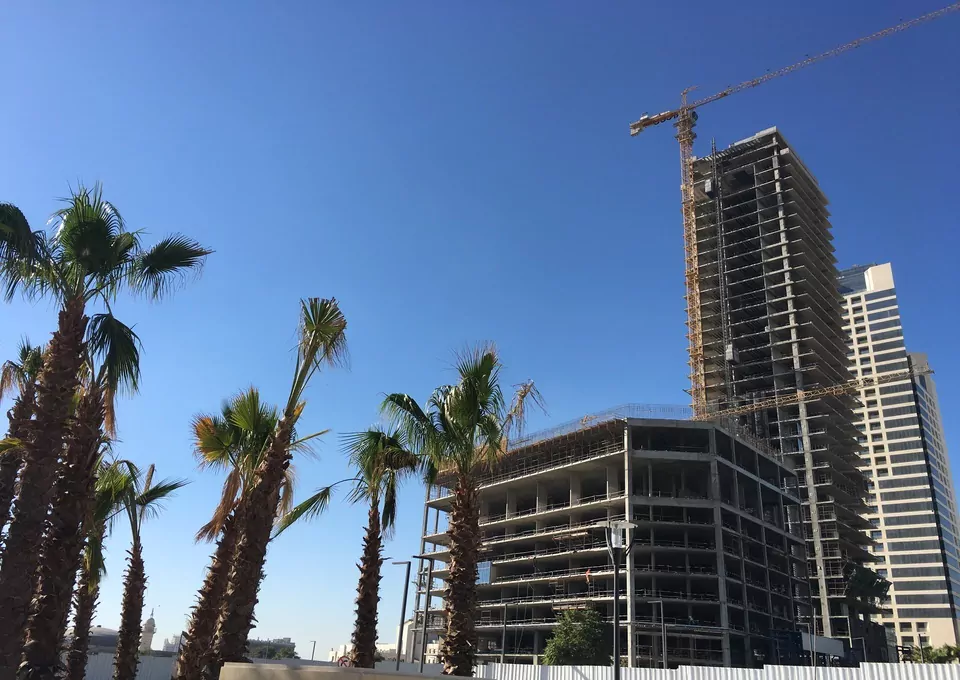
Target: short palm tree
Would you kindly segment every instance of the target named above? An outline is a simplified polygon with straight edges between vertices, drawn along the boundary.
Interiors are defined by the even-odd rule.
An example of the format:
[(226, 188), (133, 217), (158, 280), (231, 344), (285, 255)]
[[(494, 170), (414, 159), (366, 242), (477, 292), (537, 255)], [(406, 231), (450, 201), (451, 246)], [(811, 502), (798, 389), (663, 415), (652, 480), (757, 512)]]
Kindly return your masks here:
[[(248, 388), (224, 404), (219, 415), (199, 414), (193, 421), (194, 450), (202, 468), (222, 469), (228, 473), (224, 483), (220, 501), (210, 521), (201, 528), (196, 540), (217, 540), (217, 546), (198, 596), (179, 655), (175, 676), (179, 680), (199, 680), (205, 667), (212, 662), (212, 651), (225, 588), (236, 546), (243, 505), (255, 481), (255, 473), (276, 427), (279, 416), (276, 409), (264, 405), (256, 388)], [(291, 467), (287, 469), (280, 496), (280, 512), (285, 513), (291, 509), (294, 480)], [(307, 441), (294, 442), (295, 447), (304, 447)]]
[[(55, 215), (57, 221), (54, 235), (40, 239), (36, 252), (27, 252), (25, 231), (29, 232), (12, 210), (0, 210), (0, 275), (10, 298), (22, 287), (32, 296), (53, 295), (60, 308), (57, 328), (48, 344), (44, 366), (38, 378), (33, 436), (24, 441), (18, 496), (7, 538), (5, 556), (0, 571), (0, 667), (16, 667), (19, 663), (21, 642), (39, 560), (43, 529), (53, 491), (58, 457), (64, 445), (67, 427), (85, 356), (84, 345), (88, 329), (87, 304), (99, 299), (110, 312), (110, 304), (123, 289), (156, 299), (171, 291), (184, 276), (199, 269), (209, 251), (194, 241), (177, 234), (162, 240), (149, 249), (143, 248), (140, 232), (126, 230), (124, 222), (116, 208), (103, 198), (100, 186), (88, 189), (81, 186)], [(7, 226), (15, 236), (16, 248), (4, 241)], [(102, 315), (94, 314), (91, 320), (94, 325)]]
[[(17, 359), (5, 361), (0, 372), (0, 399), (11, 394), (17, 394), (12, 407), (8, 413), (9, 426), (7, 438), (23, 441), (27, 438), (29, 426), (34, 413), (36, 390), (36, 381), (43, 364), (43, 346), (32, 346), (27, 339), (23, 339), (18, 348)], [(6, 524), (15, 494), (16, 479), (22, 462), (22, 451), (15, 447), (0, 457), (0, 533)]]
[(292, 444), (296, 425), (306, 405), (302, 400), (309, 381), (322, 366), (340, 364), (346, 355), (346, 321), (335, 299), (310, 298), (301, 301), (297, 358), (289, 396), (259, 467), (247, 501), (247, 511), (243, 513), (240, 537), (225, 593), (214, 650), (214, 662), (209, 668), (209, 674), (218, 674), (223, 663), (244, 660), (268, 544), (276, 517), (283, 479), (292, 457)]
[(447, 626), (441, 649), (445, 675), (472, 676), (476, 652), (477, 564), (480, 542), (479, 519), (479, 486), (481, 473), (497, 462), (507, 452), (510, 434), (522, 432), (528, 400), (543, 408), (542, 399), (532, 381), (520, 384), (508, 409), (499, 381), (501, 363), (493, 346), (482, 346), (461, 355), (457, 362), (458, 380), (456, 384), (438, 387), (429, 398), (426, 411), (409, 395), (392, 393), (386, 397), (382, 407), (411, 447), (435, 471), (449, 477), (454, 488), (448, 531), (451, 557), (448, 584), (448, 596), (444, 602)]
[(133, 493), (134, 478), (126, 461), (105, 462), (101, 459), (96, 480), (93, 506), (86, 523), (86, 543), (74, 597), (74, 618), (73, 635), (66, 657), (66, 680), (84, 680), (88, 657), (90, 630), (98, 599), (100, 583), (106, 572), (103, 545), (115, 518), (122, 509), (123, 501)]
[[(408, 451), (400, 432), (373, 428), (364, 432), (347, 434), (344, 440), (345, 448), (352, 466), (357, 472), (356, 477), (336, 483), (352, 482), (351, 500), (368, 504), (368, 519), (359, 569), (360, 573), (355, 624), (352, 640), (353, 647), (352, 654), (354, 665), (361, 668), (374, 668), (376, 659), (379, 589), (383, 559), (382, 548), (384, 540), (390, 536), (395, 525), (399, 484), (403, 478), (420, 469), (420, 459)], [(303, 516), (318, 516), (328, 505), (335, 484), (321, 489), (280, 520), (277, 535)]]
[(71, 598), (85, 538), (85, 524), (95, 501), (95, 482), (102, 449), (109, 444), (104, 432), (105, 414), (113, 412), (111, 396), (122, 390), (136, 390), (139, 380), (139, 341), (134, 332), (108, 313), (94, 318), (90, 325), (91, 332), (86, 344), (88, 375), (79, 393), (67, 434), (61, 462), (57, 469), (50, 515), (43, 541), (43, 558), (40, 563), (36, 588), (25, 632), (23, 673), (38, 680), (54, 677), (59, 666), (62, 644), (66, 630)]
[(129, 520), (132, 538), (127, 569), (123, 581), (123, 593), (121, 603), (121, 620), (114, 662), (113, 680), (135, 680), (139, 661), (139, 645), (142, 632), (142, 617), (146, 584), (146, 575), (142, 554), (141, 529), (146, 518), (158, 514), (161, 502), (187, 483), (182, 480), (164, 480), (154, 485), (152, 481), (154, 466), (150, 466), (144, 475), (134, 465), (127, 464), (133, 479), (133, 485), (123, 500), (123, 510)]

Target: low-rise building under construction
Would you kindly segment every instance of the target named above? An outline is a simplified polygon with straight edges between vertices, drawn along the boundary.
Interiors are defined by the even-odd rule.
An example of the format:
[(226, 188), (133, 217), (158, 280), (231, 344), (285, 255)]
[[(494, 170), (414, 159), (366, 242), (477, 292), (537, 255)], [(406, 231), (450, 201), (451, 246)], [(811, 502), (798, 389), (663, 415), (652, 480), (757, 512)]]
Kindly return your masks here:
[[(620, 648), (628, 665), (651, 666), (661, 663), (665, 633), (668, 664), (750, 666), (762, 660), (777, 661), (783, 653), (779, 640), (810, 614), (809, 587), (797, 474), (787, 465), (717, 425), (662, 417), (686, 415), (633, 406), (616, 409), (521, 441), (483, 480), (481, 488), (482, 561), (479, 570), (479, 657), (488, 661), (530, 661), (543, 651), (560, 609), (590, 606), (611, 622), (615, 605), (620, 611)], [(428, 556), (418, 578), (417, 627), (426, 622), (430, 640), (443, 633), (444, 617), (435, 597), (442, 596), (449, 558), (445, 516), (452, 503), (450, 483), (443, 480), (429, 491), (425, 509), (423, 547)], [(598, 522), (617, 519), (630, 521), (618, 601), (613, 598), (613, 572), (603, 533), (593, 528)]]

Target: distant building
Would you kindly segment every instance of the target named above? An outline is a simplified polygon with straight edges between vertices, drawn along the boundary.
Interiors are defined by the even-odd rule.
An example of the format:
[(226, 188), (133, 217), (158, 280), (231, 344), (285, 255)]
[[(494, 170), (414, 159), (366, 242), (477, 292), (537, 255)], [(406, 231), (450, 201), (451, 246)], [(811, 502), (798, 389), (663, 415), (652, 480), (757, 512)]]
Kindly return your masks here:
[(118, 640), (118, 631), (113, 629), (97, 626), (93, 626), (90, 631), (89, 644), (89, 652), (94, 653), (101, 652), (114, 653), (116, 649)]
[(181, 635), (173, 636), (164, 640), (162, 647), (162, 652), (178, 652), (182, 643), (184, 637), (184, 633), (179, 634)]
[(249, 658), (271, 658), (278, 654), (282, 658), (296, 658), (295, 644), (289, 637), (264, 640), (254, 639), (248, 641), (248, 654)]
[(352, 649), (352, 645), (348, 643), (347, 644), (343, 644), (331, 649), (327, 660), (334, 663), (343, 657), (348, 657)]
[(881, 611), (881, 621), (903, 646), (956, 645), (960, 640), (958, 621), (960, 614), (960, 543), (954, 485), (950, 471), (935, 383), (931, 375), (905, 375), (908, 368), (919, 373), (930, 369), (926, 354), (907, 352), (891, 264), (855, 266), (840, 273), (840, 288), (844, 296), (849, 368), (853, 378), (874, 377), (884, 379), (884, 385), (860, 389), (857, 425), (863, 450), (861, 466), (868, 476), (871, 495), (867, 514), (874, 543), (875, 570), (893, 584)]

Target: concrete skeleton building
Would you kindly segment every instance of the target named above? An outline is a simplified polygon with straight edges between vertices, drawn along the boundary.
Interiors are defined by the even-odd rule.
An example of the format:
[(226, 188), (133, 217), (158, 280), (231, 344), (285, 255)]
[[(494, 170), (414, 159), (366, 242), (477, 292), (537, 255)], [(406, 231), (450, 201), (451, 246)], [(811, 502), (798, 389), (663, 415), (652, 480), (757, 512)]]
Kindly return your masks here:
[[(661, 612), (665, 622), (669, 664), (747, 666), (782, 655), (780, 637), (810, 617), (809, 590), (797, 477), (790, 466), (714, 424), (663, 418), (663, 411), (633, 406), (590, 417), (525, 440), (482, 480), (481, 495), (482, 563), (479, 570), (479, 659), (529, 662), (542, 652), (561, 609), (592, 606), (609, 622), (613, 617), (612, 568), (602, 533), (590, 528), (600, 520), (625, 519), (634, 523), (624, 545), (632, 546), (624, 561), (619, 602), (621, 650), (630, 666), (654, 666), (662, 659)], [(451, 481), (442, 481), (428, 493), (425, 510), (423, 548), (432, 560), (421, 570), (415, 607), (419, 627), (424, 623), (424, 603), (430, 602), (426, 620), (430, 643), (445, 629), (440, 596), (449, 558), (446, 514), (451, 504)]]
[[(777, 129), (771, 128), (695, 162), (694, 171), (699, 262), (700, 311), (707, 400), (713, 410), (748, 405), (762, 399), (849, 380), (841, 306), (827, 200), (813, 176)], [(870, 561), (870, 525), (865, 519), (866, 480), (859, 467), (860, 458), (853, 413), (857, 400), (847, 393), (795, 404), (759, 410), (740, 416), (740, 424), (768, 443), (783, 460), (802, 473), (799, 493), (804, 502), (803, 519), (817, 633), (852, 641), (876, 635), (846, 598), (849, 565)]]
[(889, 598), (882, 610), (882, 623), (896, 632), (898, 644), (905, 646), (959, 644), (958, 621), (960, 614), (960, 547), (954, 486), (951, 477), (933, 376), (922, 374), (929, 366), (925, 354), (907, 353), (891, 264), (856, 266), (841, 273), (840, 286), (845, 298), (845, 319), (848, 342), (849, 371), (856, 377), (893, 375), (912, 368), (921, 374), (860, 391), (857, 425), (864, 450), (862, 466), (869, 476), (871, 496), (867, 515), (872, 526), (878, 572), (892, 583)]

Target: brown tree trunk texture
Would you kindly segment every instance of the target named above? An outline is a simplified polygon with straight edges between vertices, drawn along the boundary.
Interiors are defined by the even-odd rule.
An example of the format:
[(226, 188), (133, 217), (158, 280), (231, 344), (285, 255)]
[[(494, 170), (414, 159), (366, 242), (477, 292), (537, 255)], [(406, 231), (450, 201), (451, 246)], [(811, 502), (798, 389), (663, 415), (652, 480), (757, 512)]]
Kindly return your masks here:
[(450, 546), (450, 559), (448, 589), (449, 596), (445, 600), (444, 605), (447, 621), (446, 635), (443, 639), (441, 651), (445, 675), (471, 676), (474, 668), (477, 642), (476, 627), (477, 599), (477, 563), (480, 543), (478, 492), (469, 476), (459, 475), (452, 503), (449, 526)]
[(113, 680), (135, 680), (139, 661), (139, 647), (142, 631), (142, 615), (146, 585), (146, 578), (140, 543), (134, 543), (129, 552), (128, 566), (124, 579), (124, 587), (122, 599), (121, 624), (118, 633), (117, 649), (115, 655)]
[(381, 522), (378, 502), (371, 502), (368, 514), (368, 523), (363, 543), (361, 562), (357, 565), (360, 572), (358, 589), (355, 626), (352, 637), (352, 654), (354, 666), (361, 668), (375, 668), (376, 652), (379, 592), (381, 578), (382, 556)]
[[(17, 476), (23, 461), (22, 451), (18, 449), (11, 451), (0, 459), (0, 532), (2, 532), (10, 516), (10, 512), (15, 494)], [(34, 383), (30, 382), (26, 385), (8, 413), (9, 426), (8, 437), (17, 439), (25, 440), (30, 436), (31, 420), (34, 411), (36, 392)]]
[(44, 540), (43, 554), (24, 646), (24, 664), (20, 674), (36, 680), (53, 680), (60, 660), (60, 653), (70, 608), (72, 592), (80, 564), (84, 535), (83, 528), (93, 502), (95, 473), (104, 417), (104, 406), (101, 391), (93, 384), (81, 397), (69, 432), (64, 456), (55, 485), (53, 503)]
[(219, 670), (225, 662), (244, 662), (249, 632), (255, 623), (254, 612), (258, 600), (257, 596), (263, 574), (266, 551), (277, 512), (281, 483), (290, 462), (289, 444), (293, 425), (285, 418), (280, 421), (270, 450), (257, 471), (255, 484), (248, 497), (247, 508), (236, 553), (225, 593), (214, 651), (214, 661), (205, 671), (205, 677), (219, 677)]
[(82, 299), (68, 301), (59, 314), (58, 330), (52, 336), (37, 386), (36, 413), (31, 436), (23, 447), (24, 461), (20, 472), (19, 491), (5, 546), (5, 558), (0, 569), (0, 667), (15, 668), (19, 665), (23, 639), (40, 559), (40, 552), (49, 504), (52, 498), (58, 458), (62, 448), (73, 398), (78, 385), (78, 373), (82, 364), (83, 340), (87, 320)]
[(174, 680), (200, 680), (205, 667), (213, 661), (213, 650), (223, 598), (230, 572), (230, 566), (236, 551), (241, 509), (238, 507), (227, 519), (225, 523), (204, 582), (201, 587), (179, 655)]
[[(81, 568), (74, 603), (74, 624), (73, 637), (67, 655), (66, 680), (84, 680), (88, 656), (90, 632), (99, 594), (99, 583), (90, 586), (96, 576), (88, 570), (85, 563)], [(99, 526), (101, 545), (106, 532), (104, 527)]]

